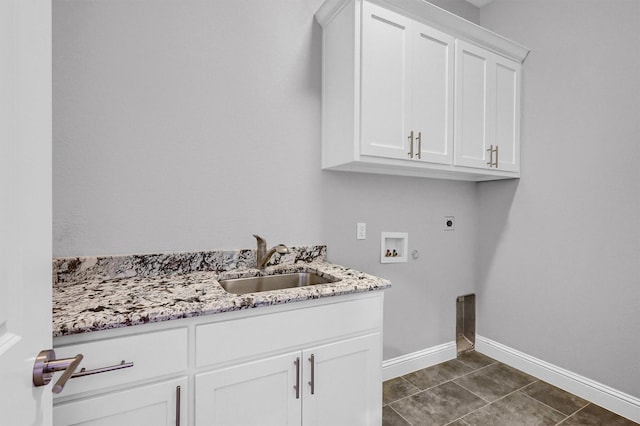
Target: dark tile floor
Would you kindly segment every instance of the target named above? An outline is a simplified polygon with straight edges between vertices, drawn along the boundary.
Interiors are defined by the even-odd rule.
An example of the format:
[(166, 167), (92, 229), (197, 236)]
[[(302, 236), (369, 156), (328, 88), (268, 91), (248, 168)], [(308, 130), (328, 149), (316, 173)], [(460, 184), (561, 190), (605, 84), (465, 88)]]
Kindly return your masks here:
[(384, 382), (383, 387), (383, 426), (417, 426), (430, 425), (472, 426), (479, 425), (495, 426), (538, 425), (587, 426), (593, 425), (624, 426), (637, 424), (556, 387), (476, 352), (468, 352), (455, 359)]

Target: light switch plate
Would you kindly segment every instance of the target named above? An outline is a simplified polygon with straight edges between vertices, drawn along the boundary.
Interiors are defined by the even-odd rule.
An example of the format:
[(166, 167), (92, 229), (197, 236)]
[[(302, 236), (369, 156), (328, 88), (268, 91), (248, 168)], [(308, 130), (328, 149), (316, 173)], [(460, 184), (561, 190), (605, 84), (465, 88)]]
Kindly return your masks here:
[(357, 230), (356, 237), (358, 240), (362, 240), (366, 239), (366, 223), (357, 223)]

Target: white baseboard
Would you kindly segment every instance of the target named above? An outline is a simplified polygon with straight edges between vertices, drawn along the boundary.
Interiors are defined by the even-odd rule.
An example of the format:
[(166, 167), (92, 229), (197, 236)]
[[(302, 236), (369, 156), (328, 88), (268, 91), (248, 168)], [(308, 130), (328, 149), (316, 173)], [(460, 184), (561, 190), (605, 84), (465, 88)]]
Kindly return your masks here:
[(622, 392), (567, 370), (531, 356), (481, 336), (476, 336), (476, 342), (475, 349), (479, 352), (549, 383), (585, 399), (640, 424), (640, 399)]
[(446, 343), (402, 356), (383, 361), (383, 380), (388, 380), (394, 378), (425, 368), (456, 358), (456, 341)]

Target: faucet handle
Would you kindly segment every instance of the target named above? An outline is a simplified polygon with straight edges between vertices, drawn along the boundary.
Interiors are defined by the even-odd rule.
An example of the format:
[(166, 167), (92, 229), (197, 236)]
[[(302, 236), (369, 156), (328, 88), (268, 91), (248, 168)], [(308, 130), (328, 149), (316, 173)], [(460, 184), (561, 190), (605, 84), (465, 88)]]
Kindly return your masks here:
[(281, 243), (273, 247), (278, 254), (286, 254), (290, 253), (290, 252), (289, 248), (285, 245)]

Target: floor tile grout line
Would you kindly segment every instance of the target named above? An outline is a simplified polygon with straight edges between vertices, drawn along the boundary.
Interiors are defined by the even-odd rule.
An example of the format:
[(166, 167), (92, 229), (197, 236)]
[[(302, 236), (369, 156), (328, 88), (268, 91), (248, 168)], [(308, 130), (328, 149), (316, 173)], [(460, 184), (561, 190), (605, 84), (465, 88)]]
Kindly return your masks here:
[(532, 400), (545, 406), (562, 415), (566, 418), (570, 416), (553, 407), (524, 392), (519, 392), (523, 395)]
[(469, 367), (474, 369), (474, 371), (484, 368), (488, 367), (497, 363), (499, 363), (499, 361), (495, 360), (489, 364), (481, 367), (475, 367), (472, 365), (464, 361), (457, 358), (455, 359), (460, 362)]
[[(400, 376), (401, 379), (408, 383), (412, 386), (418, 389), (418, 391), (408, 395), (402, 397), (393, 401), (388, 402), (386, 405), (400, 401), (409, 398), (418, 394), (422, 392), (430, 390), (442, 385), (453, 381), (466, 375), (487, 367), (483, 367), (481, 368), (455, 377), (437, 384), (424, 389), (422, 389), (407, 379), (405, 379), (405, 376)], [(426, 368), (431, 368), (430, 366)]]
[[(457, 385), (474, 395), (487, 403), (485, 406), (491, 404), (504, 398), (509, 395), (522, 389), (538, 381), (540, 380), (538, 379), (534, 380), (534, 381), (523, 386), (497, 399), (493, 401), (488, 401), (479, 395), (462, 385), (462, 384), (455, 382), (458, 378), (450, 380), (453, 381)], [(489, 367), (490, 365), (489, 365), (481, 368), (475, 371), (479, 371), (482, 369)], [(500, 362), (495, 362), (497, 363), (491, 364), (492, 365), (499, 363)], [(479, 407), (478, 409), (485, 407), (483, 406), (484, 407)], [(464, 376), (459, 376), (462, 377)]]
[(584, 409), (589, 405), (593, 404), (592, 402), (584, 400), (586, 401), (586, 404), (580, 408), (574, 411), (572, 414), (568, 415), (568, 417), (570, 417), (576, 414), (580, 411)]
[[(454, 381), (460, 378), (487, 368), (491, 366), (499, 363), (499, 361), (494, 361), (493, 363), (477, 368), (469, 372), (455, 377), (445, 381), (433, 386), (423, 389), (421, 389), (416, 385), (404, 377), (412, 373), (401, 376), (398, 377), (412, 386), (418, 389), (418, 391), (382, 405), (389, 405), (412, 397), (422, 392), (430, 390), (447, 383), (452, 382), (466, 390), (487, 403), (485, 406), (491, 403), (487, 401), (483, 398), (455, 382)], [(467, 364), (462, 363), (470, 368), (474, 368)], [(435, 367), (435, 366), (426, 367), (425, 369)]]
[(388, 407), (392, 410), (401, 418), (410, 426), (413, 426), (413, 424), (408, 420), (400, 413), (392, 407)]
[[(460, 420), (465, 424), (469, 425), (464, 419), (464, 417), (471, 415), (471, 414), (491, 405), (507, 397), (508, 396), (520, 391), (521, 390), (535, 382), (525, 385), (499, 398), (495, 400), (490, 402), (486, 400), (457, 382), (453, 382), (457, 385), (463, 389), (469, 392), (483, 401), (487, 403), (486, 404), (473, 410), (454, 420), (450, 423)], [(535, 380), (538, 381), (540, 380)]]
[(455, 419), (448, 423), (446, 424), (449, 425), (458, 421), (460, 421), (464, 423), (466, 425), (470, 425), (464, 419), (466, 416), (480, 409), (480, 408), (476, 409), (471, 411), (472, 412), (467, 413), (462, 416)]
[[(476, 369), (451, 378), (442, 382), (424, 389), (422, 389), (422, 391), (429, 390), (441, 385), (458, 379), (468, 375), (479, 371), (487, 368), (497, 363), (497, 362), (486, 366), (480, 367)], [(411, 383), (408, 379), (404, 379), (411, 384), (416, 387), (419, 387)], [(407, 375), (403, 376), (401, 377), (403, 378)], [(473, 367), (468, 366), (472, 369)], [(432, 367), (428, 367), (426, 368), (430, 368)]]
[(556, 424), (556, 426), (561, 424), (565, 422), (572, 417), (573, 417), (578, 413), (583, 410), (588, 406), (592, 404), (591, 402), (588, 402), (585, 406), (575, 411), (575, 412), (568, 416), (560, 422)]
[[(485, 402), (486, 404), (481, 407), (477, 408), (479, 409), (484, 407), (492, 403), (491, 401), (488, 401), (469, 389), (462, 385), (454, 381), (455, 384), (463, 389), (468, 392)], [(474, 409), (472, 412), (475, 411)]]
[(454, 383), (457, 385), (461, 387), (479, 398), (484, 401), (488, 403), (483, 406), (478, 408), (468, 413), (463, 416), (464, 417), (474, 412), (475, 411), (482, 409), (503, 399), (521, 390), (535, 382), (540, 381), (538, 378), (537, 380), (533, 382), (523, 386), (509, 393), (504, 395), (501, 397), (489, 402), (480, 396), (468, 389), (461, 385), (457, 383)]
[[(443, 385), (450, 382), (453, 382), (457, 385), (460, 386), (459, 384), (454, 382), (454, 381), (458, 379), (467, 375), (488, 367), (489, 366), (485, 366), (471, 372), (460, 375), (432, 386), (424, 389), (421, 389), (402, 376), (400, 377), (419, 390), (416, 392), (388, 403), (387, 405), (409, 398), (418, 394), (435, 388)], [(472, 392), (465, 388), (463, 389), (467, 390), (484, 401), (487, 401)], [(429, 368), (431, 367), (426, 367)]]
[[(418, 391), (394, 400), (387, 403), (382, 405), (389, 405), (396, 402), (406, 399), (418, 394), (423, 391), (412, 383), (404, 378), (404, 376), (400, 376), (399, 378), (406, 382), (417, 389), (418, 389)], [(394, 379), (389, 379), (392, 380)]]

